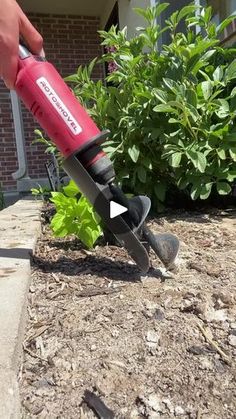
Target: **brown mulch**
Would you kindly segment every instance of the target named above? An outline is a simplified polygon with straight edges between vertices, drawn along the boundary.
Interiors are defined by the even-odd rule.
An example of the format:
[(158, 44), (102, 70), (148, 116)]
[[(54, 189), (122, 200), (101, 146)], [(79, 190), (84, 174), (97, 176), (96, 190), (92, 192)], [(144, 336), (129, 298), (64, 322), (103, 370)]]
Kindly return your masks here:
[[(97, 246), (94, 251), (86, 251), (75, 238), (65, 239), (53, 238), (47, 226), (43, 225), (42, 232), (33, 260), (32, 281), (29, 294), (28, 321), (24, 344), (24, 358), (19, 375), (22, 403), (22, 418), (95, 418), (95, 413), (84, 401), (86, 389), (98, 396), (117, 418), (164, 418), (220, 419), (235, 418), (236, 406), (235, 364), (236, 346), (236, 274), (236, 225), (235, 214), (193, 214), (185, 213), (173, 215), (149, 222), (152, 229), (159, 232), (168, 231), (177, 234), (181, 241), (181, 247), (178, 272), (167, 274), (164, 270), (152, 269), (148, 275), (142, 277), (124, 250), (114, 246)], [(160, 268), (160, 264), (152, 254), (152, 263), (155, 268)]]

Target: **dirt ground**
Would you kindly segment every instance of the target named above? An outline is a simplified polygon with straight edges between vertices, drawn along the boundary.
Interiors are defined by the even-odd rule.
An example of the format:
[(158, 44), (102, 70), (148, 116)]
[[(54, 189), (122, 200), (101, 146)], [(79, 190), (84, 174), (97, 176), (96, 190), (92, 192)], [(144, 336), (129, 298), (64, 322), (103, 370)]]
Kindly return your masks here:
[(235, 366), (236, 344), (236, 212), (197, 214), (184, 212), (153, 220), (149, 224), (154, 231), (175, 233), (181, 240), (178, 272), (169, 274), (159, 270), (161, 264), (152, 255), (152, 262), (154, 267), (147, 276), (141, 277), (124, 250), (116, 247), (99, 246), (92, 252), (84, 250), (73, 237), (69, 240), (52, 238), (48, 228), (44, 226), (33, 260), (32, 282), (29, 294), (28, 323), (24, 344), (24, 359), (19, 375), (22, 403), (22, 418), (93, 418), (97, 416), (84, 400), (85, 391), (90, 390), (103, 401), (110, 411), (97, 417), (135, 419), (140, 418), (161, 418), (224, 419), (236, 417), (236, 370)]

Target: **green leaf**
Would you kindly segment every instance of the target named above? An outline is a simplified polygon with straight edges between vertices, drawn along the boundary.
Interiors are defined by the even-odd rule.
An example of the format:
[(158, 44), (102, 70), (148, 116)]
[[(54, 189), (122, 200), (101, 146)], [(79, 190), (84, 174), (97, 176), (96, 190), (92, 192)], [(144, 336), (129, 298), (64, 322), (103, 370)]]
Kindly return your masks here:
[(213, 183), (211, 182), (212, 183), (207, 183), (201, 187), (200, 196), (201, 199), (204, 200), (208, 199), (209, 195), (210, 196), (212, 189)]
[(236, 78), (236, 60), (235, 60), (227, 66), (225, 73), (225, 78), (226, 82), (227, 82)]
[(196, 151), (189, 149), (191, 150), (187, 150), (186, 153), (187, 157), (191, 160), (195, 167), (197, 167), (198, 155)]
[(188, 157), (189, 157), (193, 164), (195, 168), (196, 168), (202, 173), (204, 173), (206, 168), (207, 162), (206, 158), (203, 153), (192, 150), (188, 150), (186, 153)]
[(169, 124), (177, 124), (182, 123), (184, 125), (181, 120), (175, 119), (176, 118), (171, 118), (168, 120)]
[(195, 43), (191, 45), (191, 50), (190, 48), (191, 53), (191, 57), (196, 56), (194, 55), (199, 55), (208, 50), (208, 48), (215, 46), (219, 41), (215, 39), (208, 40), (204, 40), (204, 39), (196, 43), (195, 41)]
[(168, 94), (167, 92), (160, 89), (154, 89), (153, 92), (156, 98), (157, 97), (162, 103), (166, 104), (166, 103), (168, 100)]
[(199, 152), (197, 152), (198, 157), (197, 166), (197, 167), (201, 173), (204, 173), (207, 165), (207, 161), (205, 155), (203, 153)]
[(218, 34), (222, 33), (227, 26), (233, 21), (236, 19), (236, 15), (234, 14), (228, 17), (220, 23), (220, 24), (216, 29)]
[(51, 227), (56, 235), (62, 237), (66, 236), (68, 233), (67, 229), (65, 227), (65, 215), (63, 212), (59, 212), (55, 214), (51, 221)]
[(182, 190), (186, 189), (190, 182), (189, 178), (187, 177), (183, 177), (187, 175), (185, 174), (184, 174), (184, 176), (179, 179), (178, 178), (177, 185), (180, 190)]
[(227, 174), (227, 178), (226, 179), (230, 182), (235, 182), (236, 178), (236, 169), (235, 171), (231, 170), (233, 171), (229, 171)]
[(165, 183), (163, 182), (158, 182), (154, 187), (154, 191), (157, 198), (162, 202), (164, 202), (165, 201), (166, 193), (167, 188)]
[(63, 193), (59, 192), (52, 192), (51, 194), (52, 198), (50, 198), (50, 201), (54, 203), (56, 205), (57, 209), (60, 209), (68, 206), (68, 202), (72, 203), (73, 198), (67, 198)]
[(214, 102), (217, 104), (219, 104), (219, 107), (215, 112), (218, 117), (224, 119), (222, 118), (226, 118), (229, 115), (230, 111), (229, 104), (226, 99), (218, 99)]
[(190, 89), (189, 88), (186, 92), (186, 98), (187, 102), (195, 108), (197, 107), (197, 97), (196, 90)]
[(166, 10), (169, 6), (171, 4), (167, 3), (164, 3), (164, 2), (160, 4), (157, 4), (155, 12), (155, 16), (156, 18), (160, 16), (164, 10)]
[(133, 56), (127, 54), (125, 55), (126, 54), (122, 54), (118, 57), (123, 61), (131, 61), (133, 58)]
[(175, 152), (177, 153), (174, 153), (170, 156), (169, 160), (169, 164), (174, 168), (180, 167), (179, 166), (181, 161), (182, 155), (182, 153), (180, 152)]
[(111, 154), (115, 152), (116, 148), (117, 147), (107, 146), (103, 146), (103, 150), (105, 153), (110, 155)]
[(149, 20), (147, 13), (147, 10), (143, 8), (133, 8), (133, 9), (138, 15), (142, 16), (145, 20)]
[(236, 87), (234, 87), (231, 92), (230, 97), (230, 98), (235, 97), (236, 93)]
[(212, 94), (213, 90), (213, 87), (211, 82), (209, 81), (205, 81), (201, 83), (202, 92), (205, 100), (208, 100)]
[(128, 153), (130, 157), (134, 163), (137, 163), (140, 153), (140, 151), (137, 145), (135, 143), (133, 146), (128, 148)]
[(217, 153), (219, 157), (221, 160), (225, 160), (226, 158), (226, 154), (224, 149), (217, 149)]
[(145, 183), (146, 181), (146, 170), (143, 166), (139, 166), (137, 169), (138, 179), (139, 177), (140, 182)]
[(216, 187), (217, 185), (217, 191), (219, 195), (228, 195), (231, 191), (231, 187), (228, 183), (224, 182), (217, 182)]
[(142, 159), (142, 163), (143, 165), (146, 169), (151, 170), (153, 169), (153, 165), (151, 159), (147, 157), (146, 157)]
[(161, 132), (160, 128), (157, 128), (155, 127), (151, 129), (151, 138), (155, 140), (160, 137)]
[(156, 4), (156, 5), (152, 7), (142, 8), (135, 8), (133, 9), (137, 14), (141, 16), (151, 24), (153, 20), (157, 19), (162, 13), (169, 5), (169, 3), (162, 3), (160, 4)]
[(181, 85), (178, 84), (175, 80), (168, 78), (164, 77), (166, 78), (163, 78), (163, 81), (166, 87), (174, 93), (177, 94), (179, 93), (179, 88), (180, 90)]
[(206, 64), (212, 56), (216, 53), (216, 50), (209, 50), (201, 57), (201, 61), (203, 62), (204, 65), (206, 61)]
[(189, 5), (184, 7), (179, 11), (179, 12), (177, 16), (177, 23), (181, 22), (179, 21), (181, 20), (187, 16), (193, 14), (198, 8), (198, 6), (194, 5)]
[(236, 147), (232, 147), (229, 149), (229, 153), (233, 161), (236, 162)]
[(73, 74), (75, 75), (70, 75), (64, 78), (64, 81), (68, 82), (77, 83), (79, 82), (79, 79), (78, 74)]
[(133, 8), (134, 11), (139, 15), (143, 17), (150, 23), (152, 23), (152, 21), (159, 17), (166, 8), (169, 7), (169, 3), (164, 3), (164, 2), (160, 4), (156, 4), (156, 5), (152, 7), (142, 8)]
[(176, 114), (176, 109), (175, 109), (169, 105), (167, 104), (160, 104), (156, 106), (153, 109), (154, 112), (166, 113), (170, 113), (175, 112)]
[(40, 195), (40, 190), (35, 188), (31, 188), (31, 191), (32, 195), (37, 195), (35, 196)]
[(97, 61), (97, 57), (95, 57), (90, 63), (87, 68), (88, 76), (91, 77), (95, 64), (96, 66)]
[(194, 184), (191, 189), (190, 194), (190, 195), (193, 201), (194, 200), (195, 200), (199, 198), (200, 197), (201, 189), (201, 185), (197, 183), (198, 184)]
[(36, 135), (37, 135), (41, 138), (43, 138), (43, 134), (42, 133), (39, 129), (35, 129), (34, 132)]
[(222, 66), (218, 66), (215, 70), (213, 74), (213, 77), (214, 81), (221, 81), (224, 75), (223, 67)]
[(74, 197), (80, 193), (80, 191), (78, 187), (74, 181), (72, 180), (70, 180), (69, 184), (67, 186), (63, 187), (63, 190), (66, 196), (70, 197)]
[(212, 7), (210, 6), (208, 7), (206, 7), (202, 8), (201, 12), (200, 14), (203, 19), (205, 24), (208, 24), (210, 21), (212, 17)]

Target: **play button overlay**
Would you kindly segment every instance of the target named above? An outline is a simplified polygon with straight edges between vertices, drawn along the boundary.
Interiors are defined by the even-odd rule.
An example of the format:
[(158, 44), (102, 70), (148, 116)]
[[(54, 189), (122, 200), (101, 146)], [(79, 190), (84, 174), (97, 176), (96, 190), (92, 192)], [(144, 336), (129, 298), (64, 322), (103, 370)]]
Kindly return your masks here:
[(112, 219), (128, 211), (128, 209), (122, 205), (121, 205), (114, 201), (110, 201), (110, 218)]

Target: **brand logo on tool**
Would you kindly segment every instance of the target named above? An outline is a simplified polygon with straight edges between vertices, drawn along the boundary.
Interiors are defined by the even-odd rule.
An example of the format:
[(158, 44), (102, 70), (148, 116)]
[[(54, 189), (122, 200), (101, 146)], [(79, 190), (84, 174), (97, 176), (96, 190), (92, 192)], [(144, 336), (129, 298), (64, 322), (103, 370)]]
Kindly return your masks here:
[(61, 100), (50, 84), (46, 78), (42, 77), (41, 77), (35, 81), (39, 87), (59, 114), (62, 118), (73, 134), (77, 135), (81, 133), (82, 132), (82, 128), (81, 127), (72, 115), (66, 106)]

